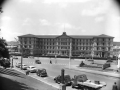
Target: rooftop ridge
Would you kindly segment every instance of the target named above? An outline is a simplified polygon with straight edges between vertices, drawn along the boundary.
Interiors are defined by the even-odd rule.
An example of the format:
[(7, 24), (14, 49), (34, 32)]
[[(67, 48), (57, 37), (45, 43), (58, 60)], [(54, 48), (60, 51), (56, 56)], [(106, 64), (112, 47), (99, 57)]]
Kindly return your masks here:
[[(114, 37), (103, 34), (99, 35), (67, 35), (67, 36), (74, 38), (87, 38), (100, 37), (110, 37), (114, 38)], [(63, 34), (61, 35), (38, 35), (28, 34), (24, 34), (26, 35), (17, 36), (20, 37), (30, 37), (43, 38), (55, 38), (59, 36), (62, 36)], [(65, 35), (67, 34), (65, 32), (64, 35)]]

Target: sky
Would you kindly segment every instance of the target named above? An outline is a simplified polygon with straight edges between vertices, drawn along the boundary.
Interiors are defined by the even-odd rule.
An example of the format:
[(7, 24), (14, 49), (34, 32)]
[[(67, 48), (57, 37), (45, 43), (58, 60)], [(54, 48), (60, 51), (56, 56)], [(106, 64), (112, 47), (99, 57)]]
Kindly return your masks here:
[(0, 26), (1, 30), (0, 33), (0, 37), (2, 37), (8, 41), (15, 41), (15, 38), (17, 38), (17, 36), (28, 34), (41, 35), (61, 35), (64, 31), (69, 35), (97, 35), (104, 34), (109, 35), (115, 37), (113, 41), (119, 41), (120, 43), (120, 10), (116, 3), (112, 0), (7, 0), (2, 6), (3, 13), (1, 13), (0, 18)]

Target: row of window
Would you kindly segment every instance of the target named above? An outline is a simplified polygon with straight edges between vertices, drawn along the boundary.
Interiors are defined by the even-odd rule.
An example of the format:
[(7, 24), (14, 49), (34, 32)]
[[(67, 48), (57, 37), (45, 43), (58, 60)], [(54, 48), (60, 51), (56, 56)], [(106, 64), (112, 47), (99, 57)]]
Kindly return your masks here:
[[(54, 43), (56, 42), (51, 43), (46, 42), (42, 43), (39, 43), (39, 45), (44, 45), (42, 44), (47, 45), (70, 45), (70, 42), (62, 42)], [(96, 43), (97, 46), (110, 46), (108, 45), (112, 46), (114, 44), (110, 43)], [(87, 46), (92, 45), (94, 44), (92, 43), (71, 43), (74, 45), (82, 45), (80, 46), (85, 45), (89, 45)], [(21, 44), (33, 44), (33, 42), (31, 43), (31, 41), (28, 42), (26, 41), (22, 42), (21, 43)], [(34, 42), (34, 44), (35, 44), (35, 43)]]
[(20, 37), (19, 40), (21, 41), (25, 41), (23, 40), (28, 41), (32, 41), (30, 40), (35, 41), (71, 41), (75, 42), (73, 41), (78, 42), (90, 42), (94, 40), (95, 41), (113, 41), (113, 39), (111, 38), (102, 38), (88, 39), (80, 39), (82, 38), (77, 39), (63, 38), (43, 38), (37, 39), (39, 38), (26, 37)]

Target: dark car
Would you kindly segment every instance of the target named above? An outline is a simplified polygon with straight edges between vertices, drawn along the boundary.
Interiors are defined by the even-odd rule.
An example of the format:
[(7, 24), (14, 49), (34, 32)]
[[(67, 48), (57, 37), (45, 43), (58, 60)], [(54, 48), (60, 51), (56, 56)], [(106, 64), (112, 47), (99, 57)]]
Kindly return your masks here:
[(36, 72), (37, 75), (41, 77), (47, 77), (48, 76), (47, 73), (46, 69), (38, 69)]
[[(71, 79), (70, 75), (64, 75), (64, 84), (67, 85), (71, 85)], [(62, 81), (61, 77), (62, 79), (61, 75), (58, 75), (58, 76), (54, 78), (54, 81), (59, 84), (63, 82)]]
[(114, 61), (112, 60), (108, 60), (105, 62), (109, 62), (110, 63)]
[(13, 56), (13, 59), (18, 59), (18, 57), (17, 56)]
[(29, 57), (25, 55), (21, 56), (24, 58), (28, 58)]
[(39, 60), (35, 60), (36, 65), (37, 64), (41, 64), (41, 61)]

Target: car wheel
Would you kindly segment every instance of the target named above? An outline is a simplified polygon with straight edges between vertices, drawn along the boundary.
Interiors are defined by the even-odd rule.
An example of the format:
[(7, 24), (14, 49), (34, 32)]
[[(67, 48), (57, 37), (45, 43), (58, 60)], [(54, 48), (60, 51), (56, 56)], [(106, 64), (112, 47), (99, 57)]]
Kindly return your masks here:
[(74, 85), (72, 85), (72, 88), (74, 88)]
[(57, 80), (53, 80), (57, 83), (58, 83)]

